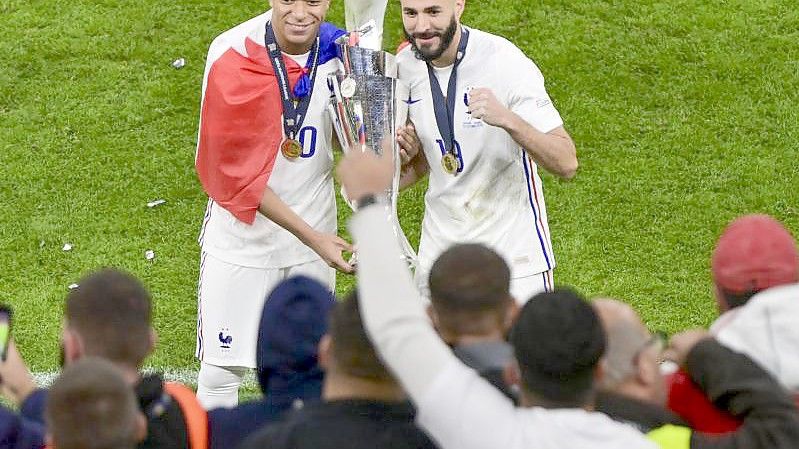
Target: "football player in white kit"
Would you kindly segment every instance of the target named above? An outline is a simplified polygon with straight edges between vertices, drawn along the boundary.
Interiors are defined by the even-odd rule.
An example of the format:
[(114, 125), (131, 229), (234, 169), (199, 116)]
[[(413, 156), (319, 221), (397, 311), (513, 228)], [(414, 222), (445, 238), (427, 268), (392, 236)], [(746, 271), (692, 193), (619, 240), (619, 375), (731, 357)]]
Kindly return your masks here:
[(351, 246), (336, 235), (336, 204), (331, 170), (333, 166), (332, 125), (325, 109), (328, 101), (327, 74), (340, 69), (333, 40), (345, 33), (324, 20), (330, 0), (270, 0), (272, 10), (237, 26), (217, 37), (210, 47), (203, 86), (203, 98), (196, 166), (201, 181), (209, 199), (200, 237), (201, 262), (198, 292), (198, 331), (196, 356), (201, 360), (197, 397), (206, 408), (236, 405), (243, 374), (255, 366), (258, 326), (265, 298), (278, 282), (295, 274), (312, 276), (335, 290), (335, 269), (351, 273), (352, 267), (342, 258), (342, 251), (351, 251)]
[[(511, 269), (511, 292), (519, 303), (524, 303), (536, 293), (553, 288), (553, 271), (555, 265), (541, 181), (537, 171), (539, 165), (553, 174), (567, 179), (574, 176), (578, 165), (575, 147), (545, 89), (543, 76), (537, 67), (521, 50), (504, 38), (460, 25), (465, 0), (401, 0), (403, 25), (410, 45), (398, 52), (399, 78), (410, 85), (409, 113), (423, 150), (416, 154), (403, 175), (402, 185), (407, 186), (429, 173), (417, 273), (420, 288), (425, 292), (429, 269), (438, 256), (453, 243), (478, 242), (490, 246), (503, 256)], [(400, 141), (414, 141), (413, 127), (400, 131)]]

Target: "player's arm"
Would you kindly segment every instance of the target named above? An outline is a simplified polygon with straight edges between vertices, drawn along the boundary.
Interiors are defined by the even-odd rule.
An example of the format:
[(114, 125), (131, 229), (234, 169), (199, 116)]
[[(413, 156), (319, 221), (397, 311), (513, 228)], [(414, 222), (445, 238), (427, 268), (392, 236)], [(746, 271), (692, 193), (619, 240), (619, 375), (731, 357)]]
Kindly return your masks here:
[(259, 206), (259, 212), (294, 235), (303, 243), (314, 251), (330, 266), (342, 272), (350, 273), (354, 271), (352, 266), (345, 261), (342, 256), (342, 251), (353, 251), (352, 246), (344, 240), (334, 234), (322, 233), (315, 230), (299, 216), (267, 186), (265, 190)]
[(564, 179), (572, 179), (576, 174), (578, 163), (575, 144), (562, 125), (546, 133), (540, 132), (516, 114), (511, 112), (512, 116), (512, 124), (505, 129), (518, 144), (523, 147), (533, 160), (550, 172)]
[(575, 146), (571, 138), (564, 128), (560, 126), (546, 133), (539, 131), (523, 118), (501, 103), (490, 89), (484, 88), (476, 88), (471, 91), (469, 97), (469, 109), (473, 117), (481, 119), (487, 124), (503, 128), (533, 159), (537, 164), (542, 166), (548, 171), (562, 178), (571, 179), (576, 173), (578, 166)]
[(414, 127), (413, 123), (409, 121), (405, 126), (401, 127), (397, 130), (397, 141), (400, 147), (401, 171), (399, 186), (401, 190), (407, 188), (426, 176), (429, 171), (429, 166), (423, 151), (422, 146)]

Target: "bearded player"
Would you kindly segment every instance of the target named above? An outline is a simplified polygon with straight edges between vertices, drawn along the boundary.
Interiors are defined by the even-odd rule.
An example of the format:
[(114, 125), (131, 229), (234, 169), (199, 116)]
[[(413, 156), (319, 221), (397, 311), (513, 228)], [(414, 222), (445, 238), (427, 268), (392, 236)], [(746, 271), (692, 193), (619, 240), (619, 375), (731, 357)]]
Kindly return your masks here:
[(478, 242), (490, 246), (503, 256), (511, 269), (511, 293), (522, 304), (538, 292), (552, 290), (555, 265), (538, 165), (561, 178), (572, 179), (577, 169), (576, 149), (557, 111), (545, 89), (543, 76), (535, 64), (507, 39), (461, 25), (465, 0), (401, 0), (403, 25), (410, 45), (398, 52), (399, 78), (410, 85), (409, 114), (415, 126), (399, 132), (400, 142), (413, 142), (417, 133), (423, 150), (416, 154), (403, 174), (402, 185), (406, 186), (429, 174), (429, 184), (426, 194), (417, 276), (421, 289), (425, 291), (430, 267), (440, 254), (455, 242)]
[(209, 198), (200, 236), (201, 260), (198, 293), (198, 321), (197, 356), (201, 361), (197, 396), (206, 408), (236, 405), (243, 374), (254, 366), (258, 325), (265, 298), (278, 282), (297, 273), (313, 277), (334, 291), (335, 269), (351, 273), (352, 267), (342, 258), (342, 251), (351, 251), (351, 245), (336, 235), (336, 207), (332, 177), (333, 155), (331, 147), (332, 125), (325, 109), (329, 96), (325, 78), (340, 67), (333, 40), (345, 33), (324, 21), (330, 0), (270, 0), (271, 10), (237, 26), (217, 37), (210, 47), (203, 86), (203, 97), (196, 163), (199, 178)]

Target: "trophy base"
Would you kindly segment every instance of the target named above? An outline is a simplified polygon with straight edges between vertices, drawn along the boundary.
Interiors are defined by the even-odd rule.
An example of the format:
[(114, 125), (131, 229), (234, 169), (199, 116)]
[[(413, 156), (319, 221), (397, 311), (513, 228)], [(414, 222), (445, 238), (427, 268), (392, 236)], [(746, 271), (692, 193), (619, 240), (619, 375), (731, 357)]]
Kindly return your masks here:
[[(408, 255), (401, 255), (400, 258), (406, 264), (408, 268), (411, 273), (415, 273), (417, 266), (415, 257)], [(356, 275), (358, 270), (358, 260), (357, 253), (353, 253), (347, 262), (354, 268)]]

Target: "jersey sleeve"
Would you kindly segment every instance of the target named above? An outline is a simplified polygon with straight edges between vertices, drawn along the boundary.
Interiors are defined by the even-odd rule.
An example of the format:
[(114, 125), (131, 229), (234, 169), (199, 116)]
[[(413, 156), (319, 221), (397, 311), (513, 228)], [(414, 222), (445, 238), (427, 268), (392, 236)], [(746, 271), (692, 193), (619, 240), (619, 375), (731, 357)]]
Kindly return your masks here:
[(518, 49), (514, 49), (514, 53), (510, 59), (512, 67), (508, 67), (512, 74), (516, 72), (515, 81), (511, 86), (509, 93), (509, 108), (540, 132), (549, 132), (563, 124), (561, 117), (554, 105), (545, 88), (544, 78), (538, 67)]

